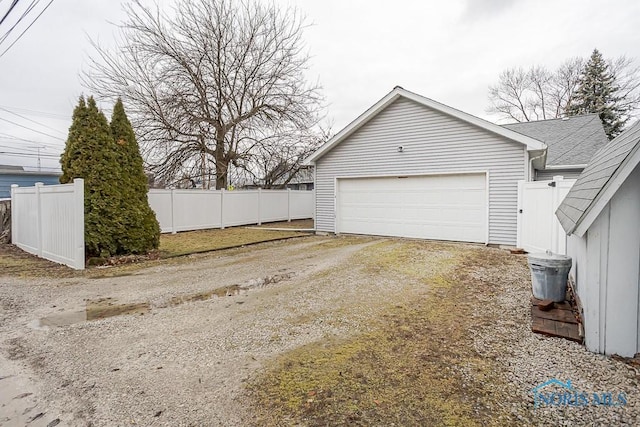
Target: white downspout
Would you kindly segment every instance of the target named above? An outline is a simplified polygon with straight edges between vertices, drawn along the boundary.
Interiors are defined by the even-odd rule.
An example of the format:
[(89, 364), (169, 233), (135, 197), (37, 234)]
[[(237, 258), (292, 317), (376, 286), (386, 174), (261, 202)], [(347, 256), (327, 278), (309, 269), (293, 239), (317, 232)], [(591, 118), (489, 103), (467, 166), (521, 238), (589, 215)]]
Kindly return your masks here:
[(541, 158), (545, 156), (546, 152), (544, 152), (538, 156), (534, 157), (529, 159), (529, 174), (528, 181), (532, 181), (535, 179), (533, 179), (535, 171), (533, 167), (533, 161)]

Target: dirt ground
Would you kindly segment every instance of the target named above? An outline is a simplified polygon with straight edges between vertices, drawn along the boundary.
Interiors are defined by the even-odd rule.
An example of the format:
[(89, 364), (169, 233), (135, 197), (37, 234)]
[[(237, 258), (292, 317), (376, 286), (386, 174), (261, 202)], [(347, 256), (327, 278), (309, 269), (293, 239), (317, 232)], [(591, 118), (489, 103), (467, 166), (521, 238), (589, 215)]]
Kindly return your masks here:
[[(112, 267), (110, 277), (46, 277), (40, 270), (34, 278), (0, 272), (0, 425), (56, 426), (171, 425), (243, 426), (248, 425), (526, 425), (591, 424), (602, 418), (632, 425), (637, 421), (637, 372), (625, 364), (585, 352), (578, 344), (534, 336), (528, 329), (528, 271), (524, 257), (496, 249), (472, 245), (363, 237), (308, 237), (162, 261), (147, 267)], [(565, 375), (584, 388), (614, 389), (628, 393), (630, 405), (612, 412), (564, 412), (534, 409), (530, 389), (539, 381)]]

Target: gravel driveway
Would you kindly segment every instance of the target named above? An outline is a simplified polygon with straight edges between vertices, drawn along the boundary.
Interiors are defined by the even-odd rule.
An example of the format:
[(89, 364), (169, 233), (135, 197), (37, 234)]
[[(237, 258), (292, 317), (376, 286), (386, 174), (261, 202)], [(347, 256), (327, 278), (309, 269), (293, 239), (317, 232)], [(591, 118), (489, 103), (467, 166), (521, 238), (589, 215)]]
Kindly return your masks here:
[[(196, 256), (130, 272), (118, 277), (91, 279), (84, 277), (58, 278), (34, 278), (0, 277), (0, 425), (56, 426), (179, 425), (241, 426), (255, 422), (252, 402), (247, 401), (246, 385), (271, 361), (302, 346), (335, 337), (347, 338), (367, 330), (387, 307), (408, 304), (433, 292), (427, 282), (411, 280), (408, 272), (444, 269), (454, 275), (468, 256), (476, 260), (459, 279), (479, 287), (458, 297), (472, 309), (464, 326), (470, 337), (468, 356), (488, 363), (485, 404), (492, 413), (478, 420), (480, 425), (548, 425), (639, 424), (638, 372), (626, 364), (589, 353), (576, 343), (536, 336), (530, 332), (528, 271), (524, 259), (500, 250), (476, 246), (362, 237), (329, 238), (316, 236)], [(534, 408), (530, 389), (553, 377), (571, 380), (580, 390), (625, 392), (629, 403), (625, 407), (571, 408)], [(400, 269), (372, 268), (368, 260), (382, 248), (403, 248), (409, 244), (416, 256), (393, 261), (404, 265)], [(465, 359), (450, 367), (461, 378), (477, 381)], [(99, 319), (121, 309), (133, 312)]]

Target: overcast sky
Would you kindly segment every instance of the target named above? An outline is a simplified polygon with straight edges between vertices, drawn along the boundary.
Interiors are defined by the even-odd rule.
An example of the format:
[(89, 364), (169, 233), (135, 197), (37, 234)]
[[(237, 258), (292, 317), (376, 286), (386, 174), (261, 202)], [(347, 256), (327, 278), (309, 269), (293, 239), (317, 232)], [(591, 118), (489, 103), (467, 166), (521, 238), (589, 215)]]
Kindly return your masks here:
[[(622, 55), (640, 59), (640, 2), (636, 0), (604, 1), (569, 0), (450, 0), (446, 1), (364, 0), (273, 0), (278, 4), (295, 6), (305, 15), (309, 24), (304, 37), (312, 59), (309, 79), (318, 80), (323, 87), (327, 105), (327, 117), (333, 121), (335, 133), (397, 85), (474, 115), (496, 121), (486, 113), (488, 85), (496, 82), (498, 74), (505, 68), (538, 64), (553, 68), (569, 57), (578, 56), (588, 57), (595, 47), (607, 58)], [(120, 22), (124, 16), (115, 0), (54, 0), (48, 10), (0, 60), (0, 163), (35, 167), (37, 163), (37, 147), (41, 146), (42, 167), (58, 167), (57, 157), (63, 148), (73, 108), (83, 90), (78, 75), (91, 51), (87, 36), (107, 45), (113, 42), (114, 28), (109, 22)], [(30, 2), (21, 0), (18, 7), (0, 27), (0, 40)], [(17, 27), (6, 40), (0, 42), (0, 55), (23, 29), (23, 25)], [(0, 18), (6, 11), (12, 0), (0, 0)], [(29, 157), (2, 154), (2, 152), (21, 152)], [(40, 133), (11, 124), (7, 120), (36, 130)], [(39, 2), (38, 10), (42, 9), (50, 0)], [(37, 13), (33, 13), (24, 20), (28, 24)], [(28, 121), (16, 114), (47, 126)]]

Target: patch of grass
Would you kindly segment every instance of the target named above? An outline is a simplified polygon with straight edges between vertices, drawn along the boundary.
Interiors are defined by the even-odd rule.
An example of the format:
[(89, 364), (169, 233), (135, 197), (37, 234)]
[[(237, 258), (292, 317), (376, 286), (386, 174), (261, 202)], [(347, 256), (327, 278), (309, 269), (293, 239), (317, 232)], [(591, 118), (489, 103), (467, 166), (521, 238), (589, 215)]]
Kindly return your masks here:
[[(307, 235), (306, 233), (290, 231), (258, 230), (241, 227), (196, 231), (161, 235), (160, 244), (160, 250), (151, 257), (140, 256), (136, 257), (136, 261), (131, 263), (116, 264), (107, 268), (91, 267), (80, 271), (37, 257), (9, 244), (0, 244), (0, 276), (37, 277), (82, 277), (95, 278), (114, 277), (130, 275), (141, 269), (169, 262), (168, 258), (229, 248)], [(171, 263), (189, 262), (178, 259), (171, 259)]]
[(75, 271), (67, 267), (35, 256), (23, 251), (15, 246), (10, 244), (0, 244), (0, 275), (13, 276), (39, 276), (72, 277)]
[(160, 240), (160, 257), (167, 257), (178, 256), (201, 252), (216, 250), (238, 246), (294, 237), (302, 235), (301, 233), (292, 231), (280, 231), (253, 229), (249, 229), (242, 227), (234, 227), (232, 228), (183, 232), (175, 234), (162, 234)]
[(425, 242), (400, 242), (389, 240), (366, 248), (360, 255), (372, 273), (372, 280), (386, 270), (393, 270), (419, 283), (427, 283), (427, 296), (400, 304), (390, 301), (379, 316), (371, 320), (369, 331), (347, 339), (327, 339), (294, 349), (269, 364), (266, 370), (248, 384), (248, 391), (255, 405), (256, 425), (445, 425), (452, 426), (497, 425), (498, 415), (487, 404), (491, 381), (498, 381), (492, 373), (492, 364), (475, 353), (468, 331), (471, 324), (470, 315), (475, 293), (483, 291), (468, 273), (477, 265), (488, 261), (477, 256), (478, 250), (472, 247)]

